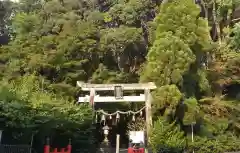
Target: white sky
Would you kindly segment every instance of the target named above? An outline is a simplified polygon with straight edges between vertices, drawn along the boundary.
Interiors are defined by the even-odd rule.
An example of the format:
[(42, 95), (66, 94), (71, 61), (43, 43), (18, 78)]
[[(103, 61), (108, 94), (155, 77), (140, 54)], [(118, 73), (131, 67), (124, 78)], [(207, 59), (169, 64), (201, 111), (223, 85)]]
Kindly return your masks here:
[[(19, 2), (19, 0), (11, 0), (9, 1), (15, 2)], [(0, 0), (1, 1), (7, 1), (5, 0)]]

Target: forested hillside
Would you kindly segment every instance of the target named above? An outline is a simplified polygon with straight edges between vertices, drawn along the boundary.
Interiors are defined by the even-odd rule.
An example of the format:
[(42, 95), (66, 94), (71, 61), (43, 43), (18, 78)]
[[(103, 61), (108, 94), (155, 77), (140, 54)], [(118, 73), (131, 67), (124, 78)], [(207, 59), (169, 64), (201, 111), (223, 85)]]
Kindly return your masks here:
[[(77, 137), (81, 135), (81, 130), (89, 129), (91, 122), (91, 109), (84, 105), (75, 105), (77, 97), (81, 94), (80, 89), (76, 88), (76, 81), (81, 81), (95, 83), (120, 83), (155, 82), (158, 88), (153, 93), (154, 124), (150, 141), (151, 146), (155, 152), (161, 151), (167, 153), (180, 152), (184, 149), (201, 153), (221, 153), (225, 151), (233, 151), (240, 150), (240, 26), (237, 22), (239, 16), (237, 12), (240, 5), (239, 0), (176, 0), (21, 0), (17, 3), (6, 1), (0, 1), (0, 72), (1, 84), (0, 88), (1, 128), (17, 131), (26, 136), (34, 131), (38, 140), (44, 141), (44, 137), (54, 133), (65, 132), (65, 135)], [(192, 142), (191, 135), (192, 128), (194, 132), (194, 142)]]

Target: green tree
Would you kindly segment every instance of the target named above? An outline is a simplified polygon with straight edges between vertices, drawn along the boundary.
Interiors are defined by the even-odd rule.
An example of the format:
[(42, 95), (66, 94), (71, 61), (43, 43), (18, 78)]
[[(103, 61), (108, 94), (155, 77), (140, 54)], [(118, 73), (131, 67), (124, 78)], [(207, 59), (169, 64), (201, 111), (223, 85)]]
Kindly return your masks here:
[(175, 123), (170, 124), (166, 121), (163, 119), (159, 118), (154, 124), (151, 134), (150, 139), (150, 144), (152, 148), (154, 153), (160, 153), (158, 152), (165, 153), (177, 153), (183, 151), (186, 144), (186, 141), (183, 132), (180, 132), (180, 129), (173, 124)]
[[(61, 133), (66, 135), (71, 138), (76, 142), (76, 137), (83, 135), (80, 131), (84, 129), (85, 133), (92, 132), (90, 128), (92, 120), (92, 109), (85, 105), (77, 105), (73, 102), (63, 98), (59, 95), (56, 95), (48, 91), (44, 90), (41, 83), (36, 76), (32, 75), (27, 75), (16, 80), (8, 82), (7, 80), (1, 80), (2, 85), (0, 88), (0, 107), (1, 111), (0, 115), (3, 120), (1, 122), (1, 128), (7, 130), (12, 129), (12, 131), (19, 131), (18, 134), (22, 133), (23, 136), (18, 140), (23, 142), (21, 143), (27, 142), (28, 137), (27, 137), (29, 133), (35, 133), (36, 137), (34, 138), (44, 141), (44, 138), (51, 136), (55, 133), (61, 131)], [(94, 139), (89, 137), (89, 144)]]
[[(157, 25), (156, 34), (156, 39), (153, 44), (147, 56), (147, 61), (144, 70), (142, 74), (142, 80), (154, 81), (160, 89), (155, 91), (157, 91), (156, 95), (160, 95), (155, 100), (159, 103), (157, 109), (164, 107), (164, 103), (169, 103), (167, 107), (174, 105), (175, 109), (179, 102), (182, 97), (180, 90), (188, 97), (190, 95), (187, 89), (192, 87), (191, 83), (186, 84), (192, 80), (199, 83), (202, 79), (195, 79), (199, 75), (193, 73), (197, 71), (201, 71), (200, 67), (203, 61), (199, 61), (199, 57), (200, 59), (206, 51), (210, 39), (204, 19), (198, 17), (199, 13), (199, 8), (191, 1), (172, 1), (174, 2), (164, 3), (160, 10), (160, 14), (156, 17), (155, 21)], [(170, 100), (161, 95), (166, 92), (166, 93), (170, 98)], [(175, 12), (181, 12), (177, 16), (172, 14), (178, 14)], [(196, 92), (191, 95), (196, 97)], [(194, 87), (193, 91), (198, 90)], [(191, 77), (195, 74), (195, 77)]]
[[(222, 93), (217, 90), (223, 90), (225, 85), (239, 78), (235, 77), (230, 79), (229, 77), (237, 76), (237, 63), (238, 55), (231, 50), (228, 45), (224, 46), (223, 42), (216, 44), (211, 42), (207, 21), (200, 17), (200, 11), (198, 6), (192, 1), (184, 0), (186, 1), (170, 1), (162, 4), (159, 15), (154, 20), (156, 27), (154, 42), (147, 55), (147, 60), (143, 67), (141, 74), (141, 81), (154, 81), (159, 88), (153, 92), (155, 114), (167, 117), (169, 123), (175, 122), (180, 125), (181, 129), (187, 134), (191, 132), (191, 125), (193, 123), (194, 133), (203, 136), (214, 145), (218, 145), (217, 141), (220, 135), (226, 135), (230, 127), (236, 129), (238, 115), (233, 115), (232, 110), (238, 111), (239, 105), (233, 102), (221, 99)], [(219, 136), (216, 141), (208, 140), (210, 136)], [(163, 141), (155, 144), (154, 149), (158, 145), (166, 143)], [(196, 143), (201, 142), (204, 138), (200, 136)], [(214, 55), (214, 58), (209, 62), (209, 55)], [(199, 145), (198, 152), (205, 148)], [(210, 95), (210, 98), (203, 98)], [(220, 86), (219, 81), (223, 81)], [(226, 147), (222, 150), (228, 150)], [(211, 97), (215, 95), (215, 99)]]

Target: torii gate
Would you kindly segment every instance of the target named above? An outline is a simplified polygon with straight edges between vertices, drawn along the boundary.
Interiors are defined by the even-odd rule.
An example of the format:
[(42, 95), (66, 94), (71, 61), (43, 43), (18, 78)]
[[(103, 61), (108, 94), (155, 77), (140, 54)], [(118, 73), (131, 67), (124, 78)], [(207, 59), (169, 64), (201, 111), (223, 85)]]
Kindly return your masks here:
[[(78, 81), (77, 82), (77, 86), (81, 88), (82, 91), (91, 91), (90, 95), (91, 96), (87, 95), (84, 97), (79, 97), (78, 101), (79, 103), (86, 102), (90, 102), (94, 96), (94, 102), (98, 103), (99, 102), (145, 102), (145, 106), (146, 106), (145, 110), (146, 114), (146, 128), (147, 138), (148, 138), (151, 126), (152, 126), (152, 120), (151, 103), (151, 99), (152, 99), (151, 95), (150, 90), (156, 89), (156, 85), (152, 82), (147, 83), (143, 83), (123, 84), (93, 84), (85, 83)], [(142, 94), (138, 96), (123, 96), (123, 90), (144, 90), (144, 94)], [(105, 96), (93, 95), (96, 91), (115, 91), (115, 96)]]

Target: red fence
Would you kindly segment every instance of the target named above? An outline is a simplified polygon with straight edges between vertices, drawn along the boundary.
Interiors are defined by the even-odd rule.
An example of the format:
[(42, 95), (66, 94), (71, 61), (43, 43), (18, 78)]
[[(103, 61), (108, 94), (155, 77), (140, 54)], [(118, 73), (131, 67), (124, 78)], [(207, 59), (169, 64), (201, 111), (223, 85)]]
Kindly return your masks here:
[(144, 153), (144, 148), (135, 149), (133, 148), (128, 148), (128, 153)]
[(47, 141), (47, 143), (44, 147), (44, 153), (71, 153), (72, 148), (70, 140), (69, 143), (66, 148), (59, 148), (61, 149), (56, 148), (52, 148), (53, 150), (52, 152), (51, 149), (49, 142), (49, 138)]

